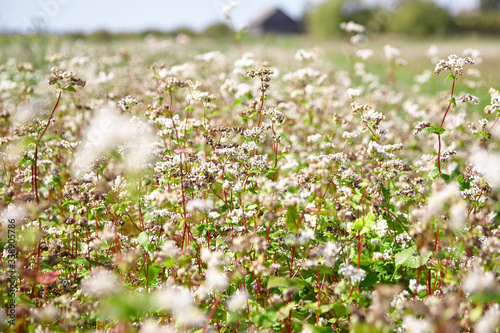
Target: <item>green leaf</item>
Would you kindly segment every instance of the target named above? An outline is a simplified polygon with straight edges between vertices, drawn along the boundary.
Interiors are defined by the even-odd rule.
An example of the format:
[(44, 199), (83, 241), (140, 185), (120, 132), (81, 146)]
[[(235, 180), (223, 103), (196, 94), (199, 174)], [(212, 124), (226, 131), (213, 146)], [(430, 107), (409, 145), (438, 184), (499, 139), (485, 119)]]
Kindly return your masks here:
[(421, 131), (422, 133), (433, 134), (440, 135), (444, 133), (445, 131), (445, 129), (444, 128), (440, 128), (436, 126), (432, 125), (430, 126), (425, 128)]
[(247, 206), (246, 209), (247, 210), (252, 210), (258, 208), (258, 205), (256, 204), (251, 204)]
[(296, 207), (289, 207), (287, 211), (286, 218), (286, 223), (288, 227), (292, 232), (296, 233), (299, 229), (297, 225), (297, 223), (300, 218)]
[(441, 173), (440, 176), (445, 182), (447, 182), (451, 179), (450, 175), (443, 173)]
[(145, 247), (147, 247), (149, 244), (149, 236), (147, 232), (144, 231), (140, 233), (137, 239), (139, 243), (140, 244)]
[(70, 200), (65, 202), (62, 204), (62, 208), (63, 207), (70, 205), (73, 205), (77, 206), (79, 205), (77, 201), (75, 200)]
[(437, 178), (439, 175), (439, 170), (440, 169), (436, 168), (434, 169), (429, 173), (429, 177), (433, 179)]
[(299, 278), (291, 278), (293, 279), (282, 277), (270, 277), (268, 281), (267, 289), (279, 287), (283, 287), (287, 288), (290, 287), (294, 287), (299, 291), (303, 289), (307, 286), (306, 282)]
[(490, 139), (491, 137), (491, 133), (487, 133), (486, 131), (481, 131), (476, 134), (476, 138), (482, 137), (486, 137), (484, 138)]
[(35, 160), (28, 156), (26, 156), (22, 158), (18, 164), (18, 166), (21, 166), (27, 163), (30, 165), (34, 166), (35, 164)]
[(432, 251), (428, 251), (425, 255), (413, 255), (408, 258), (403, 264), (403, 266), (410, 268), (415, 268), (413, 269), (419, 268), (419, 267), (424, 265), (428, 261), (432, 254)]
[(87, 264), (88, 266), (88, 259), (79, 258), (77, 259), (69, 259), (69, 261), (75, 264), (80, 265), (85, 265)]
[(445, 81), (445, 82), (449, 80), (450, 79), (456, 80), (455, 79), (457, 78), (453, 75), (452, 74), (448, 75)]
[(460, 186), (460, 190), (463, 191), (470, 188), (470, 182), (466, 182), (464, 179), (464, 175), (462, 174), (460, 174), (456, 179)]
[(192, 106), (187, 106), (186, 108), (185, 106), (185, 111), (188, 112), (192, 112), (194, 110)]
[(395, 266), (397, 267), (401, 265), (405, 267), (412, 268), (418, 268), (426, 263), (429, 259), (432, 254), (432, 251), (428, 251), (425, 255), (421, 255), (417, 254), (413, 248), (408, 248), (403, 250), (395, 255)]
[(356, 219), (353, 225), (353, 229), (357, 231), (361, 231), (362, 235), (370, 231), (372, 227), (375, 223), (375, 215), (374, 213), (370, 213), (366, 216), (361, 218)]
[(62, 88), (62, 90), (70, 92), (76, 92), (75, 88), (72, 86), (67, 86), (69, 87)]
[(178, 264), (177, 263), (175, 259), (176, 258), (168, 258), (164, 261), (163, 262), (163, 266), (168, 267), (174, 267)]
[(118, 210), (117, 209), (117, 214), (119, 215), (123, 214), (128, 206), (128, 201), (125, 201), (121, 203)]
[(148, 271), (148, 279), (150, 284), (152, 284), (152, 283), (159, 274), (161, 270), (157, 263), (153, 265), (149, 266)]
[(270, 310), (266, 310), (263, 314), (258, 314), (254, 316), (252, 321), (257, 323), (260, 329), (261, 328), (268, 328), (277, 324), (279, 324), (279, 313), (274, 309), (268, 309)]
[(102, 311), (114, 320), (135, 320), (140, 315), (145, 313), (151, 309), (153, 304), (152, 299), (149, 295), (142, 294), (120, 293), (115, 293), (103, 301), (101, 312)]
[(395, 266), (397, 267), (401, 265), (415, 252), (413, 249), (414, 248), (407, 248), (396, 254), (395, 255)]
[(448, 101), (448, 102), (454, 104), (452, 105), (456, 106), (456, 102), (455, 97), (453, 97), (449, 100)]
[(383, 195), (386, 200), (388, 201), (390, 200), (389, 196), (390, 198), (390, 191), (389, 189), (382, 186), (381, 189)]

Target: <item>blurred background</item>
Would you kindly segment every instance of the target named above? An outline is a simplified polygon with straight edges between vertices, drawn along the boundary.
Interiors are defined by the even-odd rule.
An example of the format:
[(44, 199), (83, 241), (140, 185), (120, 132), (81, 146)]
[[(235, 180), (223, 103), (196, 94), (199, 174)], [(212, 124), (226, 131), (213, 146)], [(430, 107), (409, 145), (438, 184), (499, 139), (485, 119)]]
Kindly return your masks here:
[[(319, 52), (322, 59), (338, 69), (353, 70), (355, 52), (369, 56), (368, 70), (378, 75), (386, 76), (388, 61), (383, 49), (387, 43), (401, 49), (401, 65), (410, 64), (396, 71), (394, 75), (408, 90), (413, 89), (420, 76), (429, 77), (438, 58), (446, 58), (449, 54), (469, 55), (473, 53), (482, 56), (477, 68), (482, 74), (481, 91), (476, 94), (487, 99), (489, 87), (500, 86), (500, 0), (234, 0), (144, 0), (140, 1), (98, 0), (0, 0), (0, 66), (8, 62), (29, 62), (37, 68), (50, 69), (52, 57), (58, 54), (92, 54), (91, 58), (98, 62), (108, 56), (118, 56), (140, 65), (131, 67), (138, 68), (160, 61), (169, 66), (179, 65), (204, 53), (216, 50), (235, 60), (250, 51), (262, 59), (271, 60), (275, 65), (278, 58), (283, 71), (293, 67), (294, 55), (298, 49), (313, 49)], [(361, 36), (341, 30), (340, 23), (353, 21), (366, 27)], [(446, 84), (439, 79), (435, 85), (424, 87), (429, 94)], [(353, 45), (352, 38), (361, 37)]]
[[(155, 0), (129, 1), (109, 0), (105, 1), (93, 0), (80, 1), (72, 0), (0, 0), (0, 33), (4, 35), (44, 33), (66, 34), (81, 38), (106, 39), (112, 34), (117, 36), (140, 34), (173, 35), (181, 33), (191, 37), (198, 36), (223, 37), (232, 35), (232, 28), (239, 31), (246, 27), (251, 32), (290, 33), (309, 34), (320, 37), (330, 37), (340, 34), (339, 23), (352, 20), (365, 26), (369, 34), (393, 33), (423, 36), (467, 33), (496, 34), (500, 33), (500, 0), (392, 0), (324, 0), (241, 0), (237, 1), (211, 0), (161, 1)], [(265, 28), (266, 20), (275, 20)], [(230, 13), (231, 22), (227, 20), (227, 15), (232, 6)], [(288, 25), (288, 28), (280, 30), (280, 26)], [(291, 30), (292, 20), (296, 26)]]

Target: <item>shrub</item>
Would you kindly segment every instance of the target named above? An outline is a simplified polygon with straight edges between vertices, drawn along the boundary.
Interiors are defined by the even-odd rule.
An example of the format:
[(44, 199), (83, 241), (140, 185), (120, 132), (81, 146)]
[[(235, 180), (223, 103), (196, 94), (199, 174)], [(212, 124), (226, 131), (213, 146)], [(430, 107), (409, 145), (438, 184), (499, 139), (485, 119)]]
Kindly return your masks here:
[(389, 30), (393, 32), (421, 36), (435, 34), (445, 34), (450, 32), (456, 26), (453, 18), (448, 12), (448, 11), (429, 1), (413, 0), (403, 2), (398, 13), (393, 18), (389, 26)]
[(206, 28), (202, 33), (203, 36), (214, 38), (226, 38), (230, 37), (234, 34), (232, 30), (227, 24), (223, 23), (215, 23)]
[(330, 0), (320, 4), (314, 8), (307, 14), (305, 19), (306, 23), (307, 31), (319, 37), (328, 37), (338, 35), (342, 32), (339, 27), (340, 23), (344, 21), (342, 14), (342, 11), (344, 7), (345, 1)]
[(487, 12), (480, 15), (462, 15), (457, 18), (457, 24), (460, 29), (465, 31), (481, 33), (496, 34), (500, 33), (500, 12), (496, 11), (490, 11), (492, 12)]

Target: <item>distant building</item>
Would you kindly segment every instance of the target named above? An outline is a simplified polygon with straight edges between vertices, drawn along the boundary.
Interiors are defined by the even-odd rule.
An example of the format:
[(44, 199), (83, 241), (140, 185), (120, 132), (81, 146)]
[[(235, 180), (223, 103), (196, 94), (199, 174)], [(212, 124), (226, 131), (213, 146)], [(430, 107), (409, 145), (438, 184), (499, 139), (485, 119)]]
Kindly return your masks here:
[(251, 23), (249, 27), (249, 31), (256, 33), (265, 33), (292, 34), (301, 32), (300, 25), (299, 23), (288, 16), (281, 9), (275, 8), (265, 12), (257, 18)]

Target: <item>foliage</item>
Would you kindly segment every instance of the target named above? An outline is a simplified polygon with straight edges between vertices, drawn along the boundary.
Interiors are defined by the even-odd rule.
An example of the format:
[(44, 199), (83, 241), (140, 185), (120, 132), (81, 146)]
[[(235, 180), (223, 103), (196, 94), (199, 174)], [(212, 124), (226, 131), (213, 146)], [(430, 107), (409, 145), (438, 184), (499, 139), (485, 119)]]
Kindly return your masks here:
[(340, 23), (344, 21), (342, 13), (346, 0), (329, 0), (319, 4), (310, 10), (310, 12), (305, 16), (306, 30), (310, 33), (319, 37), (331, 37), (340, 35), (341, 31), (339, 27)]
[(226, 38), (230, 37), (234, 35), (234, 33), (231, 28), (227, 24), (223, 23), (214, 23), (205, 29), (201, 34), (208, 37), (215, 38)]
[(421, 36), (435, 34), (448, 34), (454, 29), (455, 25), (453, 17), (449, 14), (447, 10), (440, 7), (431, 1), (419, 0), (409, 0), (402, 2), (396, 16), (395, 14), (389, 26), (389, 30), (393, 32)]
[(479, 15), (471, 15), (465, 14), (457, 16), (457, 23), (460, 28), (461, 29), (466, 32), (473, 32), (483, 34), (494, 34), (496, 35), (500, 33), (500, 11), (487, 11), (489, 12), (484, 12)]
[(483, 13), (487, 13), (491, 11), (499, 11), (500, 9), (500, 1), (498, 0), (480, 0), (480, 8)]

